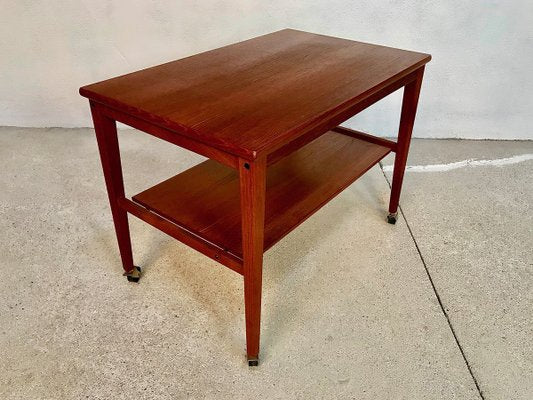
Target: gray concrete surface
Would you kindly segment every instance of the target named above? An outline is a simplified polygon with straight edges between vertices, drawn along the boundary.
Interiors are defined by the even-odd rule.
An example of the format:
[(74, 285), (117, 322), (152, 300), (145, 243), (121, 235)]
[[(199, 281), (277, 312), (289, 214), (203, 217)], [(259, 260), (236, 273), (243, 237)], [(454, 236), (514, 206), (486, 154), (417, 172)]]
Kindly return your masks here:
[[(408, 172), (401, 203), (404, 212), (462, 347), (486, 399), (533, 399), (533, 159), (525, 162), (502, 166), (469, 167), (443, 172)], [(524, 142), (432, 140), (416, 140), (409, 158), (409, 165), (443, 164), (469, 159), (499, 159), (524, 154), (533, 154), (533, 142)], [(394, 159), (388, 158), (383, 164), (390, 164)]]
[[(0, 267), (3, 275), (0, 296), (0, 399), (298, 399), (480, 399), (476, 379), (485, 399), (528, 399), (532, 397), (531, 244), (532, 161), (504, 167), (465, 168), (445, 173), (407, 173), (402, 204), (414, 241), (403, 218), (394, 227), (384, 222), (390, 189), (380, 167), (375, 167), (265, 255), (261, 365), (253, 370), (245, 366), (242, 278), (132, 217), (131, 222), (135, 259), (146, 271), (139, 285), (132, 284), (123, 279), (94, 138), (92, 130), (0, 128)], [(134, 131), (123, 131), (121, 138), (127, 193), (132, 194), (198, 162), (201, 158)], [(533, 143), (442, 141), (414, 141), (410, 163), (438, 163), (473, 157), (490, 158), (533, 152)], [(458, 343), (440, 306), (426, 267), (444, 306)], [(424, 257), (426, 268), (415, 246), (415, 239)]]

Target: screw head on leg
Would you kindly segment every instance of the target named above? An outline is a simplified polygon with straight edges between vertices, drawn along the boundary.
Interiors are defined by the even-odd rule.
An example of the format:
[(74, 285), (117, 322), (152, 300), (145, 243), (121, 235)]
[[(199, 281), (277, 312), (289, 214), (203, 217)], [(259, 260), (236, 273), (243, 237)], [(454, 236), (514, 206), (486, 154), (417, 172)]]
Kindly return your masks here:
[(136, 266), (133, 267), (135, 268), (131, 271), (127, 273), (126, 272), (122, 275), (126, 276), (128, 281), (131, 282), (138, 283), (140, 279), (142, 271), (142, 270), (140, 267)]
[(390, 224), (395, 224), (397, 220), (397, 212), (395, 213), (389, 213), (387, 217), (387, 222)]

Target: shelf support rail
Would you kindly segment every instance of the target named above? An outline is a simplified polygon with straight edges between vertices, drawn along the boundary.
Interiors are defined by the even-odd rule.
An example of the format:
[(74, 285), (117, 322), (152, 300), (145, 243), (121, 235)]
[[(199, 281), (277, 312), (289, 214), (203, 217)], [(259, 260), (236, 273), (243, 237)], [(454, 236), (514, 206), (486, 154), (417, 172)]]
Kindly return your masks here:
[(333, 127), (332, 131), (336, 132), (352, 137), (371, 143), (379, 145), (391, 149), (391, 151), (396, 152), (397, 147), (397, 143), (393, 141), (376, 136), (371, 135), (366, 133), (354, 130), (342, 126), (338, 126), (334, 128)]
[(121, 197), (118, 201), (119, 206), (125, 211), (133, 215), (160, 230), (172, 237), (238, 273), (243, 275), (243, 263), (241, 259), (234, 255), (225, 251), (209, 242), (208, 242), (176, 224), (141, 206), (129, 199)]

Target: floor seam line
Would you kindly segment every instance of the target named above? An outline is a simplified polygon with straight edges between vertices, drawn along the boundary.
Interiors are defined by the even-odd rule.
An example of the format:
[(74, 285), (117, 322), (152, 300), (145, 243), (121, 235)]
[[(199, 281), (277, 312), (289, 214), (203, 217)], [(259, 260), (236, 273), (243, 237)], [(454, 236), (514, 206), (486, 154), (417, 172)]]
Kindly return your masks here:
[[(483, 393), (467, 358), (454, 329), (448, 314), (446, 311), (440, 296), (437, 290), (424, 258), (404, 213), (401, 205), (398, 206), (399, 210), (406, 224), (410, 236), (413, 241), (418, 254), (430, 283), (441, 310), (445, 317), (451, 332), (457, 345), (470, 375), (473, 380), (479, 395), (482, 400), (485, 400)], [(386, 181), (391, 189), (391, 184), (383, 168), (382, 162), (380, 160), (379, 166)]]

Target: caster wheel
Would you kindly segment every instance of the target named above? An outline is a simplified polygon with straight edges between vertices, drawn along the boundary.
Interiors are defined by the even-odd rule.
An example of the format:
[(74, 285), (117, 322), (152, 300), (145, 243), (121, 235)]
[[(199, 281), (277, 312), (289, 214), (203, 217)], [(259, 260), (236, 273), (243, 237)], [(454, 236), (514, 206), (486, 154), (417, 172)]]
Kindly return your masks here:
[(395, 224), (397, 220), (397, 213), (390, 213), (387, 217), (387, 222), (390, 224)]
[(136, 265), (132, 271), (128, 273), (124, 273), (124, 275), (128, 278), (126, 279), (130, 282), (138, 283), (140, 279), (142, 271), (140, 267), (137, 266)]
[(258, 359), (248, 359), (248, 365), (251, 366), (258, 366)]

